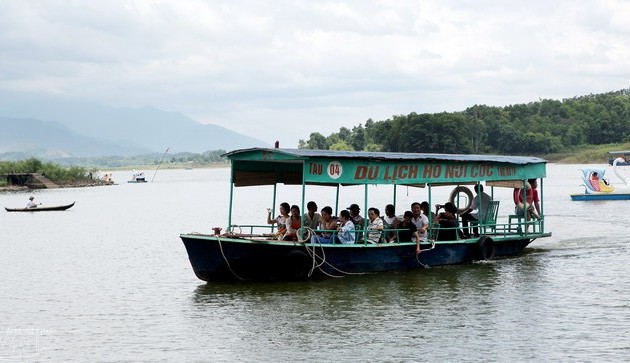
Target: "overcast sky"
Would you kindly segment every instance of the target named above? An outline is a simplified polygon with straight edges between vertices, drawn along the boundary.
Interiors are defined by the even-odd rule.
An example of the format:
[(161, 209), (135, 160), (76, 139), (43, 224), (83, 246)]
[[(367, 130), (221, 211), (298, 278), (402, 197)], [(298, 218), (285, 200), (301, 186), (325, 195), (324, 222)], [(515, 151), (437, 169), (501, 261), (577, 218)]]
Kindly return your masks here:
[(455, 1), (365, 1), (257, 1), (150, 0), (140, 1), (0, 0), (0, 91), (26, 95), (54, 95), (69, 99), (96, 101), (113, 107), (135, 107), (150, 106), (169, 111), (178, 111), (202, 123), (215, 123), (271, 143), (279, 138), (282, 146), (291, 147), (314, 131), (327, 135), (343, 126), (351, 128), (370, 119), (383, 120), (399, 114), (460, 111), (475, 104), (498, 106), (536, 101), (540, 98), (558, 99), (629, 88), (630, 73), (630, 1)]

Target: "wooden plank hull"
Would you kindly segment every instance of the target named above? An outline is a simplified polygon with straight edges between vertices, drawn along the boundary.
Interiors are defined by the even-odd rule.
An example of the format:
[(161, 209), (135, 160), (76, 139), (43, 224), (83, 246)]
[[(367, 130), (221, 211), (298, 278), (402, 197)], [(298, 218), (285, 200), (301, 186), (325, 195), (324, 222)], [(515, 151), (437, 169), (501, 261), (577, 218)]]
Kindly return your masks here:
[(74, 206), (75, 202), (72, 203), (67, 205), (57, 206), (46, 207), (24, 208), (9, 208), (5, 207), (6, 212), (32, 212), (53, 211), (61, 211), (66, 210)]
[[(203, 281), (264, 280), (301, 280), (313, 277), (332, 277), (350, 274), (372, 273), (385, 271), (419, 269), (434, 266), (460, 264), (484, 259), (479, 240), (475, 239), (436, 243), (432, 249), (429, 243), (422, 245), (423, 252), (416, 258), (415, 243), (367, 245), (360, 244), (350, 245), (315, 245), (308, 243), (269, 241), (233, 238), (194, 234), (181, 234), (181, 238), (186, 248), (193, 269), (197, 277)], [(512, 238), (503, 238), (492, 245), (492, 254), (485, 257), (518, 255), (534, 238), (519, 236)]]

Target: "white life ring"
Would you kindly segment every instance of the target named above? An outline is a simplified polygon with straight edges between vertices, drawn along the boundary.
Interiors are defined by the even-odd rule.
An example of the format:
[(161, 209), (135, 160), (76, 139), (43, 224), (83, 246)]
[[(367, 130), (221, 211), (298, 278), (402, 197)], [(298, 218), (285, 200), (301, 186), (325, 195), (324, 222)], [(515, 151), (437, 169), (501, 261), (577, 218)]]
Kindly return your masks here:
[(460, 214), (469, 209), (472, 203), (473, 199), (473, 194), (471, 190), (465, 186), (458, 186), (450, 193), (449, 201), (456, 206), (458, 206), (458, 203), (456, 203), (456, 199), (458, 199), (460, 193), (465, 193), (467, 200), (466, 206), (461, 206), (457, 210), (457, 214)]

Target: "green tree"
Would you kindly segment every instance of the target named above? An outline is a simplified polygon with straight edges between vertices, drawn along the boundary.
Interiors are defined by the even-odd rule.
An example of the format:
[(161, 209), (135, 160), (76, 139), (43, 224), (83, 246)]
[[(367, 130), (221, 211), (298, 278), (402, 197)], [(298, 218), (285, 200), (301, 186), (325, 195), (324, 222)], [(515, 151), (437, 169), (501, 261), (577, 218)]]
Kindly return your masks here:
[(324, 136), (318, 132), (314, 132), (310, 134), (310, 137), (307, 143), (306, 148), (310, 149), (314, 149), (327, 150), (329, 146), (328, 140), (327, 140), (325, 136)]
[(355, 151), (359, 151), (364, 150), (367, 143), (365, 130), (364, 129), (360, 123), (358, 126), (352, 129), (352, 133), (350, 139), (350, 143), (353, 148)]
[(330, 150), (345, 151), (352, 151), (353, 149), (351, 145), (350, 145), (346, 142), (342, 140), (330, 146)]

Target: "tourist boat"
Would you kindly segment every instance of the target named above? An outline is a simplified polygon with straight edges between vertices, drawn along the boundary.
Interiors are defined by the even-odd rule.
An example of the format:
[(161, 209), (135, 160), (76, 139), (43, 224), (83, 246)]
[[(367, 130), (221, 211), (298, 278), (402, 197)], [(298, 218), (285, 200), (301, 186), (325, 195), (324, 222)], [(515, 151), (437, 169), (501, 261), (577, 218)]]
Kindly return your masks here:
[(31, 208), (9, 208), (5, 207), (6, 212), (32, 212), (53, 211), (61, 211), (66, 210), (74, 206), (75, 202), (66, 205), (45, 207), (39, 206)]
[(611, 151), (609, 161), (614, 173), (623, 184), (612, 184), (609, 180), (605, 178), (606, 169), (599, 167), (586, 167), (580, 169), (581, 173), (582, 185), (584, 189), (583, 193), (570, 194), (572, 201), (614, 200), (626, 200), (630, 199), (630, 184), (627, 176), (619, 170), (619, 167), (628, 165), (626, 161), (626, 155), (630, 155), (630, 151)]
[[(445, 241), (434, 238), (442, 229), (436, 226), (429, 229), (429, 239), (421, 244), (421, 253), (416, 255), (416, 243), (411, 241), (371, 244), (362, 241), (354, 244), (320, 244), (309, 240), (310, 234), (319, 232), (303, 228), (298, 233), (298, 242), (276, 240), (272, 227), (237, 222), (232, 214), (235, 189), (268, 185), (274, 186), (271, 205), (276, 206), (276, 188), (278, 183), (301, 186), (303, 200), (307, 188), (314, 185), (330, 187), (331, 196), (336, 192), (337, 208), (339, 203), (339, 188), (349, 185), (365, 186), (365, 196), (361, 205), (366, 212), (370, 203), (370, 185), (393, 185), (392, 204), (396, 205), (396, 190), (398, 186), (426, 187), (429, 202), (432, 206), (432, 193), (435, 188), (453, 188), (450, 199), (461, 208), (470, 203), (472, 195), (467, 187), (483, 182), (494, 196), (495, 188), (508, 188), (516, 194), (526, 190), (527, 179), (540, 178), (539, 188), (542, 198), (543, 180), (546, 175), (546, 161), (540, 158), (511, 156), (328, 151), (319, 150), (251, 148), (232, 151), (224, 155), (231, 161), (230, 199), (227, 228), (222, 235), (219, 227), (214, 228), (214, 233), (189, 233), (180, 235), (185, 247), (194, 272), (199, 279), (206, 281), (239, 280), (289, 280), (408, 269), (416, 269), (442, 265), (458, 264), (502, 256), (516, 256), (535, 239), (551, 236), (544, 229), (544, 218), (541, 205), (541, 219), (526, 220), (516, 215), (499, 216), (501, 222), (497, 221), (499, 200), (494, 203), (493, 218), (479, 222), (481, 236)], [(356, 231), (358, 235), (367, 235), (368, 229)], [(514, 210), (511, 198), (507, 209)], [(301, 200), (301, 211), (305, 210), (305, 201)]]
[(130, 180), (128, 180), (128, 183), (146, 183), (147, 181), (145, 177), (144, 172), (136, 172), (134, 171)]

